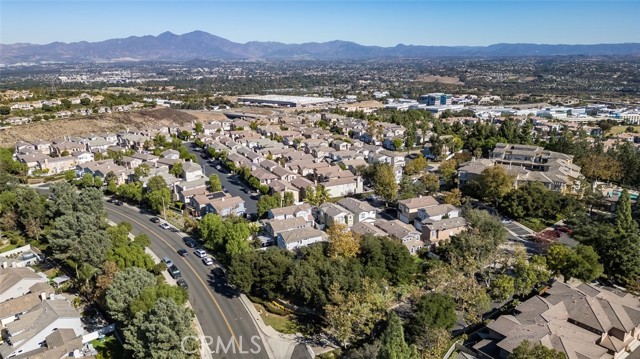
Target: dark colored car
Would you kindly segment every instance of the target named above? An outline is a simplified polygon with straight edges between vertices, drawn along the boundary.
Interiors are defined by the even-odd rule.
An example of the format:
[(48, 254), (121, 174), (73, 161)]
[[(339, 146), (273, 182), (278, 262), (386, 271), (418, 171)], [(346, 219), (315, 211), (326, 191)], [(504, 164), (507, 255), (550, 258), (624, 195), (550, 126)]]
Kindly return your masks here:
[(225, 273), (224, 270), (219, 267), (213, 268), (211, 272), (214, 277), (219, 278), (223, 278), (225, 277)]
[(179, 249), (177, 252), (179, 255), (184, 257), (188, 255), (188, 251), (185, 249)]
[(180, 270), (174, 265), (173, 265), (169, 267), (168, 270), (171, 276), (175, 279), (181, 278), (182, 276)]
[(188, 289), (188, 285), (187, 283), (184, 279), (181, 279), (177, 280), (177, 284), (180, 288), (181, 287), (185, 289)]
[(195, 241), (191, 240), (186, 240), (185, 243), (186, 246), (190, 248), (192, 248), (196, 247), (196, 245)]
[(150, 220), (151, 222), (156, 223), (160, 223), (161, 219), (157, 217), (152, 217)]
[(123, 204), (123, 202), (119, 200), (114, 200), (113, 203), (114, 204), (118, 206), (122, 206)]

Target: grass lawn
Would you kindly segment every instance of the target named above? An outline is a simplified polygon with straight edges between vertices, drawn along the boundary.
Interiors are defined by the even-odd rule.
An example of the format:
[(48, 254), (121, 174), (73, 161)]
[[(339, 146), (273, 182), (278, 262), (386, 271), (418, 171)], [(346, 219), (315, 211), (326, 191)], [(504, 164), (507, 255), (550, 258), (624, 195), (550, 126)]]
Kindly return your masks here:
[[(614, 126), (606, 133), (608, 134), (615, 135), (626, 132), (626, 130), (629, 126)], [(640, 126), (630, 126), (632, 127), (633, 127), (636, 132), (640, 132)]]
[(92, 341), (91, 343), (98, 352), (97, 359), (116, 359), (125, 358), (125, 351), (123, 347), (117, 339), (113, 336), (108, 336), (101, 341), (98, 339)]
[(18, 247), (18, 245), (16, 244), (10, 244), (1, 248), (0, 249), (0, 253), (3, 253), (14, 249)]
[(262, 305), (253, 303), (255, 306), (265, 323), (273, 328), (279, 332), (287, 334), (294, 334), (300, 331), (297, 323), (293, 315), (282, 316), (271, 313), (268, 312)]

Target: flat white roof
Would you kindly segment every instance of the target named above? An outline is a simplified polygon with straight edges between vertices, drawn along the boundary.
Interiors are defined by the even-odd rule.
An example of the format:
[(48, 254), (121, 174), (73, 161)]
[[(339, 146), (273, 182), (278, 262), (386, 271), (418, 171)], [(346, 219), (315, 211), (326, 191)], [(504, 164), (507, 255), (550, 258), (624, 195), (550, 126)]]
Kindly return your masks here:
[(246, 96), (238, 97), (238, 101), (258, 102), (262, 101), (269, 102), (277, 102), (292, 103), (302, 105), (314, 104), (319, 103), (331, 102), (335, 100), (334, 98), (324, 97), (293, 96), (277, 95), (258, 95), (254, 96)]

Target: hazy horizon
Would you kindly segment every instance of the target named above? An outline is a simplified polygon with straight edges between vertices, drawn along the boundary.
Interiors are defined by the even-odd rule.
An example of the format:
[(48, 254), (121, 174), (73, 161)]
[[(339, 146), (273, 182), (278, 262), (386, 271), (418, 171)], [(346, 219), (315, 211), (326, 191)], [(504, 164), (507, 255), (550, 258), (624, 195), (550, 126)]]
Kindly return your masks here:
[(599, 1), (485, 1), (481, 0), (421, 1), (329, 1), (323, 2), (310, 0), (290, 1), (153, 1), (141, 0), (125, 2), (96, 0), (86, 1), (30, 1), (0, 0), (0, 44), (24, 43), (45, 44), (58, 41), (67, 43), (83, 41), (94, 42), (133, 36), (157, 35), (167, 30), (178, 35), (199, 30), (239, 43), (254, 41), (268, 41), (290, 43), (323, 42), (338, 40), (387, 47), (399, 44), (435, 46), (483, 46), (500, 43), (561, 44), (604, 44), (640, 42), (640, 1), (603, 0)]

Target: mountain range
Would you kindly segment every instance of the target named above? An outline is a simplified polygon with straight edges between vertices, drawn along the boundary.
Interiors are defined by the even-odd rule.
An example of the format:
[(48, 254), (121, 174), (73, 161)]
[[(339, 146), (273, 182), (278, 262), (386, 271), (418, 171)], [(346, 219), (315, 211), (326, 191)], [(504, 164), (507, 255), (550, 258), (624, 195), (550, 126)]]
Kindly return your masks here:
[(573, 55), (599, 56), (606, 55), (640, 55), (640, 43), (577, 45), (511, 44), (498, 44), (487, 46), (424, 46), (399, 44), (393, 47), (365, 46), (352, 42), (338, 40), (321, 43), (288, 44), (276, 42), (256, 42), (238, 43), (201, 31), (195, 31), (181, 35), (165, 32), (157, 36), (133, 36), (121, 39), (113, 39), (97, 42), (53, 43), (41, 45), (23, 43), (11, 44), (0, 44), (0, 62), (6, 64), (25, 62), (56, 61), (61, 62), (134, 61), (182, 61), (203, 59), (208, 60), (288, 59), (314, 59), (321, 60), (344, 59), (451, 57), (509, 57)]

